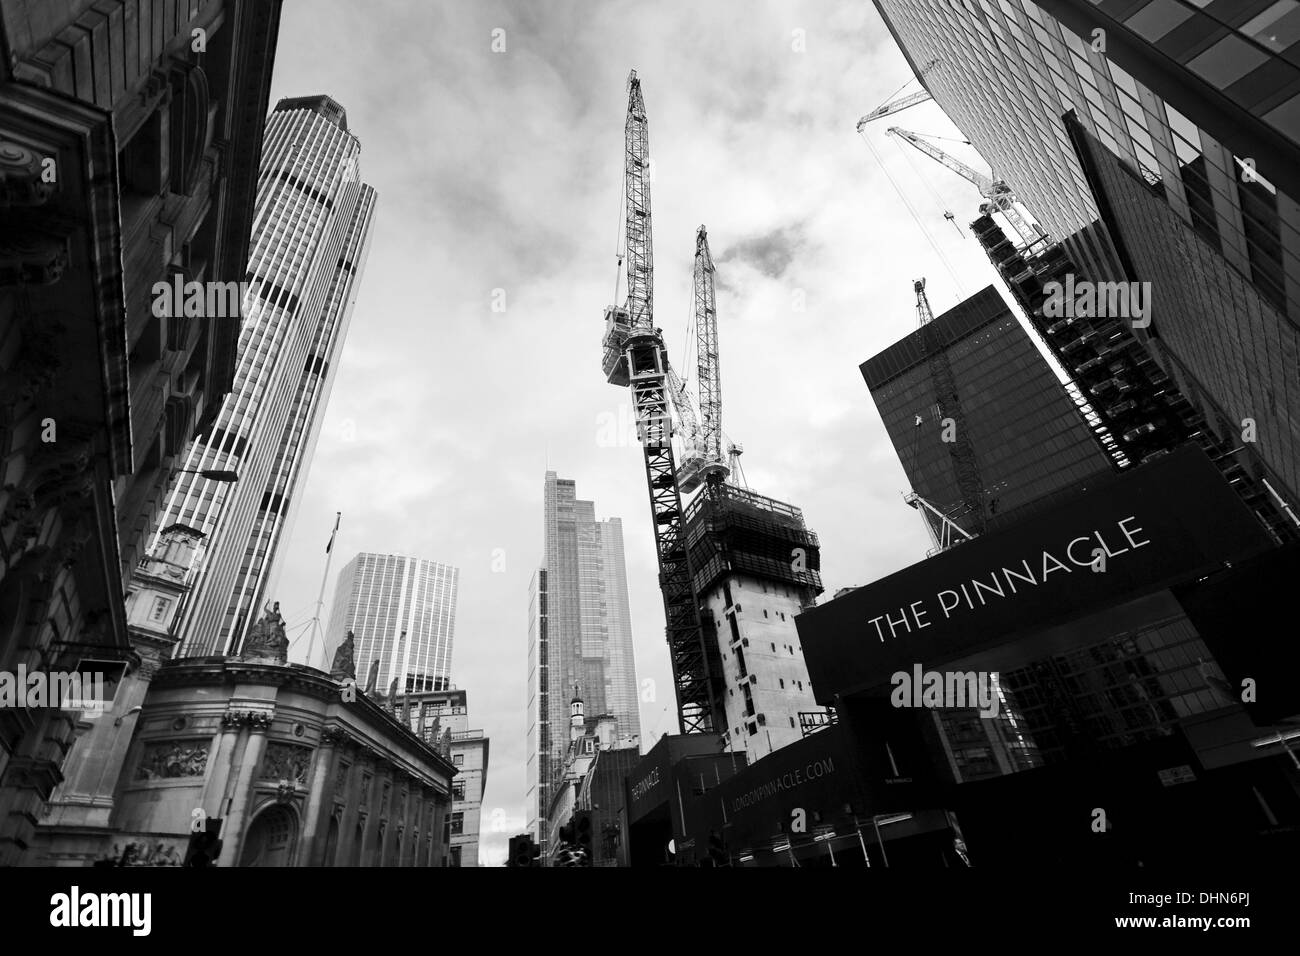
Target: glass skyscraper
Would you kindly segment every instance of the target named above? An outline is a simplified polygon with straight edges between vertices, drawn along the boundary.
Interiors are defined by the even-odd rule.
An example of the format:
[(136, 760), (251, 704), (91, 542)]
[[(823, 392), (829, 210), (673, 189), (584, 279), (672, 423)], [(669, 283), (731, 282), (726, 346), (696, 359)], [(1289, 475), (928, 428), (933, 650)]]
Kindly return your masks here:
[[(1292, 502), (1300, 485), (1300, 390), (1296, 386), (1300, 360), (1300, 205), (1272, 180), (1287, 182), (1300, 162), (1296, 122), (1300, 88), (1300, 2), (1281, 0), (874, 0), (913, 69), (937, 59), (921, 82), (1042, 226), (1063, 246), (1085, 279), (1152, 281), (1152, 327), (1139, 334), (1146, 346), (1213, 426), (1225, 425), (1230, 448), (1248, 442), (1262, 479)], [(1182, 102), (1185, 113), (1137, 76)], [(1099, 143), (1103, 154), (1089, 155), (1089, 143)]]
[(398, 555), (360, 553), (340, 571), (325, 639), (327, 663), (350, 630), (354, 635), (354, 657), (357, 683), (365, 688), (374, 661), (379, 661), (375, 690), (387, 695), (395, 682), (398, 693), (448, 690), (458, 590), (459, 569), (432, 561)]
[[(176, 474), (150, 548), (157, 546), (159, 531), (177, 523), (200, 530), (206, 537), (195, 557), (198, 573), (175, 622), (179, 656), (234, 653), (260, 615), (269, 571), (287, 525), (292, 523), (300, 483), (309, 466), (367, 254), (376, 199), (376, 191), (359, 180), (360, 141), (348, 131), (345, 110), (327, 96), (282, 99), (268, 119), (256, 203), (235, 381), (210, 430), (190, 444), (178, 467), (190, 473)], [(236, 471), (238, 482), (217, 482), (194, 473), (205, 470)]]
[(569, 745), (569, 703), (577, 691), (591, 720), (607, 714), (615, 718), (618, 737), (640, 737), (639, 713), (621, 522), (619, 518), (596, 520), (593, 502), (576, 499), (576, 484), (547, 471), (544, 486), (544, 563), (530, 583), (526, 795), (530, 831), (544, 840), (546, 812)]
[[(991, 285), (863, 363), (861, 370), (913, 490), (972, 535), (1003, 523), (1009, 516), (1083, 486), (1091, 478), (1112, 473), (1111, 463), (1085, 417), (996, 290)], [(938, 517), (921, 508), (932, 527)]]

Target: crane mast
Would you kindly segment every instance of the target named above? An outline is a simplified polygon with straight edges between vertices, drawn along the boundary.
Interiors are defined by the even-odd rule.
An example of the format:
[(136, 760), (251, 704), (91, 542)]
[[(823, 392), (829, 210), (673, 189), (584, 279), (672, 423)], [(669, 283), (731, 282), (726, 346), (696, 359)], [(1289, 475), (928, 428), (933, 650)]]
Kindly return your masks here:
[(653, 259), (650, 193), (648, 123), (639, 79), (633, 70), (629, 77), (629, 100), (625, 128), (625, 150), (626, 248), (627, 308), (632, 329), (647, 330), (653, 328)]
[[(934, 318), (925, 288), (925, 278), (913, 282), (919, 333), (918, 340), (923, 357), (928, 361), (939, 421), (952, 425), (953, 437), (945, 441), (961, 496), (956, 512), (945, 513), (914, 490), (904, 500), (922, 513), (937, 548), (944, 549), (984, 531), (987, 518), (985, 496), (978, 460), (968, 436), (968, 431), (946, 347), (934, 339), (930, 326)], [(916, 420), (917, 432), (914, 440), (919, 440), (923, 419), (918, 415)], [(970, 528), (970, 532), (954, 521), (954, 517), (962, 517)], [(914, 446), (912, 468), (916, 469), (916, 452)]]
[[(705, 228), (702, 224), (697, 231), (693, 278), (698, 382), (700, 390), (700, 424), (696, 424), (693, 414), (688, 411), (684, 417), (689, 431), (689, 444), (679, 475), (679, 483), (684, 493), (690, 493), (704, 483), (716, 484), (725, 480), (731, 471), (738, 445), (728, 449), (728, 458), (723, 456), (721, 421), (721, 388), (719, 368), (719, 350), (716, 318), (714, 269)], [(682, 398), (690, 395), (683, 389)]]
[(891, 126), (886, 134), (898, 136), (923, 153), (974, 184), (987, 201), (981, 207), (981, 213), (1001, 212), (1024, 245), (1038, 241), (1044, 235), (1041, 229), (1031, 225), (1015, 207), (1016, 198), (1008, 185), (1000, 179), (996, 180), (972, 168), (926, 140), (921, 134)]
[(683, 531), (683, 510), (672, 445), (672, 406), (689, 405), (689, 397), (669, 365), (661, 331), (653, 325), (653, 267), (647, 118), (639, 79), (633, 70), (629, 77), (627, 119), (625, 125), (626, 276), (628, 292), (626, 305), (606, 307), (602, 367), (610, 384), (630, 388), (645, 465), (678, 716), (681, 733), (709, 732), (726, 725), (717, 685), (721, 672), (715, 647), (705, 639)]
[(709, 248), (705, 226), (701, 225), (697, 231), (694, 267), (694, 300), (697, 336), (697, 366), (700, 395), (701, 426), (700, 443), (706, 463), (722, 465), (721, 420), (721, 397), (718, 338), (715, 300), (714, 267)]

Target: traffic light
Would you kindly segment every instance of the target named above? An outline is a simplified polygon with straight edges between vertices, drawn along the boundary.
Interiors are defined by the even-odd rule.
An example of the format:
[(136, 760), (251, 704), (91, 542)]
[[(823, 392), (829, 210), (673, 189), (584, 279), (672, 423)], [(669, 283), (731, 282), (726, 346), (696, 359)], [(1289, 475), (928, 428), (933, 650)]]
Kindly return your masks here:
[(518, 868), (539, 866), (540, 848), (534, 843), (531, 834), (521, 834), (510, 838), (509, 843), (507, 866)]
[(581, 866), (593, 866), (592, 827), (592, 819), (590, 810), (580, 810), (575, 812), (572, 825), (575, 841)]
[(183, 866), (189, 867), (209, 867), (214, 865), (221, 852), (223, 842), (219, 837), (223, 820), (219, 818), (207, 817), (204, 822), (204, 829), (191, 833)]
[(721, 834), (716, 830), (709, 833), (708, 848), (709, 857), (714, 867), (729, 866), (730, 860)]

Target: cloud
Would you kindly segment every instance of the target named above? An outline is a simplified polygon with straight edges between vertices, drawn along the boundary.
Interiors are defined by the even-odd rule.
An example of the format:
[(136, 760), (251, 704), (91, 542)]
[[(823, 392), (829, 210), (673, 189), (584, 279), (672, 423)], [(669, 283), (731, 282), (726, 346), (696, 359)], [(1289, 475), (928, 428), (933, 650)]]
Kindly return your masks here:
[(769, 278), (780, 278), (792, 263), (802, 241), (802, 235), (798, 224), (775, 229), (764, 235), (734, 243), (723, 250), (721, 254), (715, 257), (715, 265), (723, 265), (733, 262), (739, 262), (750, 266)]

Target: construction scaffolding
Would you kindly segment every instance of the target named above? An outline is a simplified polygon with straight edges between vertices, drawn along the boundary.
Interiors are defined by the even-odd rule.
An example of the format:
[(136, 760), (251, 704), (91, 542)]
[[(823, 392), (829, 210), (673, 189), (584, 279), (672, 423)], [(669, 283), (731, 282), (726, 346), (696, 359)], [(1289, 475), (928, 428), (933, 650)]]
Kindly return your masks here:
[(730, 484), (722, 483), (705, 489), (687, 507), (684, 521), (686, 541), (696, 594), (705, 594), (728, 574), (742, 574), (804, 590), (805, 603), (810, 603), (823, 590), (820, 574), (820, 546), (816, 534), (806, 528), (801, 510), (794, 506)]
[(1200, 445), (1277, 544), (1300, 540), (1300, 527), (1269, 481), (1268, 471), (1248, 443), (1231, 441), (1234, 431), (1225, 414), (1201, 394), (1194, 405), (1185, 392), (1188, 384), (1174, 380), (1153, 354), (1154, 348), (1141, 341), (1125, 321), (1113, 317), (1076, 314), (1057, 318), (1044, 316), (1048, 282), (1062, 282), (1071, 274), (1076, 281), (1094, 279), (1077, 269), (1061, 244), (1050, 244), (1036, 252), (1018, 248), (989, 215), (980, 216), (970, 227), (1025, 313), (1030, 326), (1069, 377), (1065, 387), (1099, 443), (1117, 470), (1158, 457), (1189, 441)]

